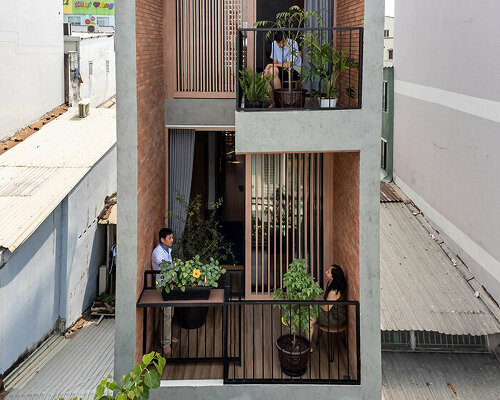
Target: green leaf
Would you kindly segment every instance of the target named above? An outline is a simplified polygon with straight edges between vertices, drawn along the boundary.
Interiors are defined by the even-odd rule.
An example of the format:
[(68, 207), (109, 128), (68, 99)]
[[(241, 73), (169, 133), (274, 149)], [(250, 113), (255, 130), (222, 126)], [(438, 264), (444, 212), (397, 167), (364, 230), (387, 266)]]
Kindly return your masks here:
[(127, 397), (131, 400), (133, 400), (135, 397), (134, 393), (131, 391), (130, 390), (127, 394)]
[(96, 391), (94, 398), (94, 400), (98, 399), (103, 395), (105, 390), (105, 386), (102, 384), (101, 384), (97, 386)]
[(158, 365), (159, 363), (158, 370), (159, 374), (161, 375), (163, 372), (164, 368), (166, 364), (166, 359), (160, 356), (158, 360)]
[(150, 364), (154, 357), (154, 352), (150, 352), (152, 353), (146, 354), (144, 355), (142, 359), (143, 365), (144, 363), (146, 367), (147, 366)]
[(160, 385), (160, 377), (157, 371), (154, 370), (150, 370), (145, 374), (144, 378), (144, 382), (148, 387), (153, 388), (158, 388)]

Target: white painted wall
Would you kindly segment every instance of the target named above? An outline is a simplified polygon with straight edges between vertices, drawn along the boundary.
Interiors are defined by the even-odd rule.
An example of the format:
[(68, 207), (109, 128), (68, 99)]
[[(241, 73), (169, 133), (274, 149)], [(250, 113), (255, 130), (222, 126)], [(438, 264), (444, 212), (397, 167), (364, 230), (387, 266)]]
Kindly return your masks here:
[(105, 227), (97, 225), (97, 217), (104, 204), (105, 196), (116, 191), (116, 145), (98, 162), (24, 244), (11, 255), (6, 264), (0, 271), (0, 373), (1, 374), (13, 364), (24, 352), (33, 348), (41, 340), (54, 329), (54, 325), (59, 317), (66, 318), (66, 327), (70, 326), (89, 305), (96, 294), (97, 286), (98, 267), (105, 262)]
[(463, 259), (479, 281), (500, 302), (500, 215), (498, 211), (500, 156), (500, 82), (498, 71), (500, 56), (498, 16), (500, 12), (500, 3), (496, 0), (483, 0), (480, 5), (466, 0), (422, 0), (418, 2), (398, 2), (395, 11), (395, 68), (394, 169), (396, 181), (422, 210), (446, 239), (449, 246)]
[[(116, 94), (115, 52), (114, 34), (107, 36), (101, 36), (83, 37), (80, 42), (79, 46), (80, 56), (80, 72), (83, 82), (80, 86), (80, 98), (90, 98), (92, 107), (98, 106)], [(90, 74), (89, 66), (89, 62), (92, 62), (93, 68), (92, 74)], [(106, 70), (106, 61), (108, 61), (109, 71)]]
[(13, 135), (17, 131), (37, 120), (52, 109), (64, 102), (63, 71), (63, 8), (61, 0), (46, 0), (42, 1), (22, 0), (10, 1), (2, 0), (1, 4), (0, 27), (0, 51), (2, 62), (0, 62), (0, 87), (2, 93), (0, 97), (0, 140)]

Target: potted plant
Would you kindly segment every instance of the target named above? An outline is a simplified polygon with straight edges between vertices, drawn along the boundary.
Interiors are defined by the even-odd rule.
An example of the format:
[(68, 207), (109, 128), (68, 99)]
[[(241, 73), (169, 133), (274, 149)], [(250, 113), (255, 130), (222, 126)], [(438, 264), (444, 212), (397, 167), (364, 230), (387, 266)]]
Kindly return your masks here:
[(217, 280), (227, 271), (220, 267), (218, 261), (211, 258), (209, 263), (204, 263), (200, 261), (200, 256), (196, 255), (193, 259), (185, 261), (179, 259), (175, 259), (171, 262), (167, 261), (160, 262), (160, 279), (156, 281), (156, 288), (161, 293), (164, 300), (184, 300), (207, 299), (209, 298), (211, 288), (218, 287)]
[[(319, 90), (314, 90), (312, 94), (314, 98), (318, 98), (322, 108), (331, 108), (336, 107), (339, 92), (338, 91), (337, 83), (342, 71), (347, 71), (358, 67), (358, 63), (352, 58), (347, 55), (347, 50), (336, 50), (332, 43), (323, 43), (320, 34), (316, 33), (310, 33), (305, 36), (304, 41), (304, 47), (307, 53), (308, 63), (302, 70), (303, 82), (319, 82)], [(348, 97), (353, 98), (354, 91), (352, 87), (346, 87), (346, 93)]]
[[(282, 319), (289, 326), (290, 334), (283, 335), (278, 338), (276, 344), (282, 369), (284, 373), (290, 376), (300, 376), (306, 373), (311, 343), (307, 338), (303, 336), (303, 332), (308, 332), (310, 327), (310, 319), (317, 317), (318, 312), (317, 307), (311, 307), (307, 304), (289, 304), (279, 305), (281, 311)], [(290, 265), (288, 270), (283, 277), (283, 287), (275, 290), (272, 295), (275, 300), (294, 301), (310, 301), (315, 300), (323, 292), (319, 285), (307, 271), (306, 261), (303, 259), (295, 259)]]
[[(290, 59), (283, 68), (287, 70), (288, 74), (288, 82), (282, 82), (282, 89), (274, 89), (275, 102), (278, 106), (299, 108), (304, 106), (305, 99), (307, 91), (301, 88), (295, 88), (292, 81), (292, 72), (296, 67), (300, 68), (299, 60), (301, 59), (298, 48), (301, 44), (304, 30), (294, 28), (302, 28), (307, 25), (309, 18), (314, 16), (321, 21), (321, 15), (320, 11), (306, 11), (295, 5), (291, 7), (286, 11), (276, 14), (275, 21), (258, 21), (253, 25), (256, 27), (263, 27), (267, 26), (280, 29), (283, 33), (283, 39), (289, 48)], [(269, 38), (271, 31), (266, 33), (266, 38)]]
[(245, 96), (245, 108), (263, 108), (263, 101), (268, 97), (269, 91), (269, 87), (272, 77), (267, 75), (263, 75), (259, 73), (255, 73), (248, 67), (239, 71), (240, 73), (239, 81)]
[[(160, 270), (165, 279), (158, 281), (157, 288), (163, 292), (171, 300), (173, 296), (180, 295), (180, 299), (185, 300), (202, 297), (209, 298), (211, 287), (217, 287), (217, 280), (227, 271), (219, 266), (219, 260), (224, 260), (233, 256), (230, 243), (226, 242), (221, 232), (220, 225), (217, 219), (217, 211), (222, 205), (222, 198), (212, 205), (212, 210), (206, 219), (201, 215), (201, 195), (197, 195), (188, 202), (184, 196), (177, 194), (177, 200), (184, 209), (184, 217), (171, 211), (170, 216), (179, 220), (184, 224), (184, 231), (177, 240), (177, 246), (174, 246), (173, 255), (174, 259), (172, 263), (160, 263)], [(188, 329), (196, 329), (204, 324), (208, 311), (208, 306), (191, 306), (187, 307), (176, 307), (176, 314), (179, 318), (181, 327)]]

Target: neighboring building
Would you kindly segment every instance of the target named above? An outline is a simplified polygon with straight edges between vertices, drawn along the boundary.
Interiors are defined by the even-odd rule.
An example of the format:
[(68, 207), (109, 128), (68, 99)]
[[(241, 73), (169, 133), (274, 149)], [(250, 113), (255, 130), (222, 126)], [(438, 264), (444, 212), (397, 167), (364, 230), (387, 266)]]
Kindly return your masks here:
[(115, 38), (114, 33), (96, 33), (76, 32), (73, 30), (71, 35), (64, 35), (65, 65), (65, 83), (66, 101), (70, 106), (74, 106), (82, 99), (89, 99), (92, 107), (97, 107), (116, 94), (115, 58)]
[(77, 25), (90, 26), (115, 26), (115, 0), (107, 0), (99, 2), (89, 1), (67, 0), (62, 0), (64, 7), (64, 22), (65, 22)]
[[(283, 109), (249, 109), (236, 76), (245, 64), (259, 73), (266, 65), (271, 44), (265, 40), (267, 28), (236, 31), (241, 27), (252, 27), (259, 15), (266, 15), (274, 3), (263, 1), (237, 1), (201, 2), (197, 0), (135, 1), (120, 3), (117, 16), (117, 107), (119, 212), (115, 368), (117, 378), (130, 370), (154, 346), (154, 307), (165, 307), (160, 294), (146, 284), (145, 273), (151, 269), (151, 252), (157, 243), (158, 230), (168, 223), (178, 236), (184, 228), (169, 220), (169, 211), (178, 211), (177, 192), (189, 198), (201, 193), (203, 210), (220, 197), (225, 198), (219, 221), (235, 246), (237, 270), (243, 269), (244, 285), (231, 285), (243, 296), (242, 300), (227, 291), (212, 291), (207, 323), (197, 329), (181, 329), (174, 324), (179, 341), (169, 356), (161, 387), (152, 395), (161, 398), (206, 398), (229, 399), (268, 398), (278, 399), (327, 398), (375, 399), (381, 397), (379, 226), (380, 107), (381, 101), (383, 0), (304, 2), (307, 9), (325, 9), (333, 16), (335, 44), (361, 63), (359, 68), (343, 72), (340, 79), (340, 95), (335, 108), (321, 110), (307, 97), (305, 108)], [(311, 356), (307, 374), (296, 380), (281, 372), (275, 345), (276, 334), (287, 327), (270, 297), (272, 290), (281, 286), (281, 278), (292, 258), (306, 258), (312, 274), (323, 286), (325, 269), (333, 263), (343, 265), (348, 281), (347, 295), (348, 321), (337, 348), (335, 332), (325, 333)], [(282, 1), (278, 12), (297, 2)], [(213, 362), (209, 369), (203, 361)]]
[(449, 246), (467, 265), (474, 275), (496, 300), (500, 303), (500, 228), (498, 171), (500, 167), (500, 81), (497, 67), (500, 61), (498, 46), (499, 27), (497, 17), (500, 12), (500, 3), (495, 0), (485, 0), (479, 7), (474, 3), (447, 0), (439, 2), (425, 0), (417, 2), (398, 2), (396, 9), (396, 30), (395, 49), (398, 53), (395, 68), (394, 173), (396, 182), (434, 225)]
[(63, 331), (73, 323), (91, 303), (97, 292), (98, 269), (106, 260), (106, 230), (97, 220), (107, 194), (116, 192), (116, 118), (114, 109), (91, 109), (88, 118), (77, 118), (78, 108), (70, 108), (67, 112), (0, 156), (0, 269), (0, 369), (0, 376), (4, 376), (11, 368), (55, 330)]
[(393, 149), (394, 109), (394, 67), (384, 67), (383, 72), (383, 90), (382, 113), (382, 124), (381, 147), (381, 161), (380, 165), (381, 173), (381, 181), (388, 182), (392, 181), (393, 173)]
[(384, 60), (383, 67), (393, 67), (394, 48), (393, 44), (394, 40), (394, 17), (385, 16), (384, 21)]
[(64, 48), (63, 47), (62, 5), (59, 1), (39, 2), (34, 2), (30, 0), (18, 0), (5, 5), (2, 10), (0, 33), (0, 53), (3, 61), (0, 65), (0, 85), (2, 92), (0, 99), (0, 140), (8, 138), (18, 131), (41, 117), (64, 102), (63, 71)]

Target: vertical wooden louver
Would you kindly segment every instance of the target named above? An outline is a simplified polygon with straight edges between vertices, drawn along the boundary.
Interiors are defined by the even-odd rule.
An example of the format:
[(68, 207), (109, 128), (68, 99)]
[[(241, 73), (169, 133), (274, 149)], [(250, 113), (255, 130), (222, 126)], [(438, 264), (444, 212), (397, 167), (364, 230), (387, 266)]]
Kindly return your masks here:
[(320, 283), (322, 281), (323, 263), (323, 158), (321, 154), (284, 154), (261, 154), (247, 155), (246, 166), (247, 213), (246, 218), (246, 256), (245, 277), (247, 298), (267, 298), (275, 288), (281, 287), (283, 275), (294, 258), (305, 258), (310, 272)]
[(236, 29), (242, 26), (244, 19), (244, 0), (176, 0), (176, 82), (174, 95), (178, 97), (198, 96), (203, 97), (234, 97), (236, 88)]

